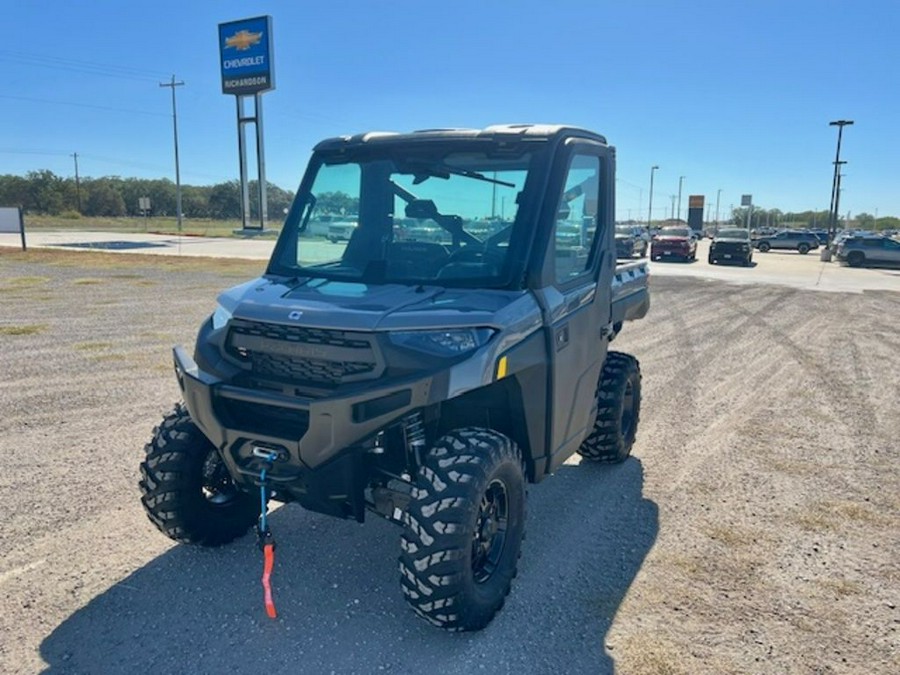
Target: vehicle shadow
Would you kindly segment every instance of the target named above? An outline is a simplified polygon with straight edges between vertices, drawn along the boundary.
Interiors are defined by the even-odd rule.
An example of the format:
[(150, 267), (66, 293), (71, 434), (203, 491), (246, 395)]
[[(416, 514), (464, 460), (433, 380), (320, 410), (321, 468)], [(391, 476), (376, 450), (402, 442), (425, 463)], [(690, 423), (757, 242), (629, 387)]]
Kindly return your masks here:
[(739, 261), (731, 261), (717, 260), (716, 264), (707, 262), (708, 265), (714, 267), (730, 267), (746, 269), (750, 269), (755, 268), (758, 264), (755, 260), (751, 261), (749, 265), (745, 265)]
[(428, 626), (407, 609), (399, 589), (397, 563), (399, 528), (374, 516), (364, 527), (290, 507), (277, 509), (269, 520), (279, 543), (273, 585), (279, 616), (275, 621), (265, 618), (259, 581), (262, 560), (251, 536), (218, 550), (175, 545), (65, 619), (42, 643), (39, 651), (51, 673), (153, 671), (162, 672), (372, 673), (377, 671), (467, 673), (483, 668), (487, 672), (613, 672), (615, 663), (605, 649), (606, 635), (622, 601), (658, 534), (658, 507), (642, 495), (643, 467), (634, 457), (618, 466), (566, 465), (556, 475), (529, 490), (528, 532), (516, 581), (502, 613), (481, 633), (450, 634)]

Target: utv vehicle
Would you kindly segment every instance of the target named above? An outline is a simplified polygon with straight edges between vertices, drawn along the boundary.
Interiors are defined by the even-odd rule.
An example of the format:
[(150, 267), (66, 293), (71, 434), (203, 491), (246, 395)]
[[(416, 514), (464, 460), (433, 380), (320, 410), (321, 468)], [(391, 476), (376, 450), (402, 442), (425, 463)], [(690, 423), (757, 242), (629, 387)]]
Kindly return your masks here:
[[(265, 506), (269, 498), (337, 517), (361, 521), (371, 512), (401, 525), (399, 561), (401, 589), (412, 609), (431, 624), (453, 630), (478, 630), (487, 625), (502, 606), (516, 572), (525, 525), (526, 484), (541, 482), (575, 452), (591, 462), (621, 462), (629, 456), (640, 416), (641, 378), (637, 360), (607, 348), (627, 320), (643, 318), (649, 306), (646, 262), (616, 265), (614, 216), (615, 152), (602, 136), (582, 129), (544, 125), (506, 125), (477, 130), (433, 130), (404, 134), (373, 133), (329, 139), (317, 145), (264, 275), (221, 294), (214, 313), (202, 324), (192, 356), (180, 346), (174, 349), (175, 373), (183, 398), (155, 429), (141, 466), (142, 501), (151, 522), (175, 541), (211, 546), (226, 544), (256, 525), (270, 571), (272, 551)], [(337, 213), (351, 203), (357, 224), (347, 241), (331, 242), (307, 232), (310, 221)], [(414, 224), (437, 232), (426, 241), (404, 235)]]

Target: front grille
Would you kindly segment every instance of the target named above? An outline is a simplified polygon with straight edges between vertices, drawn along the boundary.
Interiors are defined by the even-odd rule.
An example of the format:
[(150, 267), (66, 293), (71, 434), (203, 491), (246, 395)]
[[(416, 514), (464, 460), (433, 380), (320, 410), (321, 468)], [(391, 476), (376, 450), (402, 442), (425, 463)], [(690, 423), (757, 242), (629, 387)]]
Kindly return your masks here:
[(339, 331), (239, 320), (232, 320), (227, 341), (227, 351), (233, 357), (249, 365), (254, 376), (285, 383), (302, 383), (331, 386), (364, 379), (373, 379), (381, 373), (372, 340), (365, 336)]
[(276, 324), (238, 320), (233, 320), (231, 326), (231, 335), (248, 335), (308, 344), (314, 344), (343, 347), (360, 348), (370, 348), (370, 343), (364, 339), (356, 339), (347, 336), (345, 332)]
[(336, 361), (318, 359), (295, 358), (287, 356), (259, 353), (250, 353), (249, 357), (254, 373), (264, 377), (269, 377), (281, 380), (311, 382), (327, 384), (339, 384), (347, 378), (372, 372), (375, 367), (375, 363)]
[(748, 244), (726, 242), (716, 242), (714, 249), (716, 253), (745, 253), (744, 248), (742, 248)]

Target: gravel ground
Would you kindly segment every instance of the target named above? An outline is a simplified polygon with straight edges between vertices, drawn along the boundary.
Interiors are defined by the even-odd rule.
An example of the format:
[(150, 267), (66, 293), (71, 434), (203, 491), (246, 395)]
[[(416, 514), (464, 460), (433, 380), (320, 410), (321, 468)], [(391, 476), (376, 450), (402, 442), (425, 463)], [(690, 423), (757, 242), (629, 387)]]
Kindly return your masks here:
[(448, 634), (432, 629), (407, 610), (398, 588), (398, 529), (375, 517), (363, 526), (285, 507), (270, 518), (280, 545), (274, 583), (280, 619), (266, 620), (259, 585), (260, 555), (251, 536), (216, 551), (172, 545), (144, 519), (136, 486), (138, 464), (151, 429), (177, 397), (169, 346), (190, 343), (219, 290), (253, 274), (262, 264), (154, 260), (98, 254), (9, 254), (0, 259), (0, 672), (68, 672), (467, 673), (900, 673), (900, 481), (896, 467), (900, 429), (900, 292), (844, 294), (666, 276), (653, 278), (653, 306), (647, 319), (628, 326), (614, 346), (640, 358), (644, 377), (644, 411), (633, 458), (616, 467), (581, 466), (575, 459), (530, 492), (528, 536), (513, 593), (494, 622), (480, 634)]

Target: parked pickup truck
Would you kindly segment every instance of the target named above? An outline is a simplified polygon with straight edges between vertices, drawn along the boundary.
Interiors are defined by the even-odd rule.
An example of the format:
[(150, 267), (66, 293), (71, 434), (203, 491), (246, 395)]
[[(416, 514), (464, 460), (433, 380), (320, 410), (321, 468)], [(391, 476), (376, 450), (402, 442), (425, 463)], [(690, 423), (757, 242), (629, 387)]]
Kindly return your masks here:
[[(269, 577), (275, 554), (265, 506), (271, 498), (337, 517), (362, 521), (369, 512), (400, 525), (400, 585), (410, 607), (429, 623), (451, 630), (481, 630), (501, 607), (515, 577), (525, 523), (525, 483), (540, 483), (575, 452), (591, 462), (621, 462), (630, 455), (639, 420), (642, 380), (636, 358), (607, 348), (628, 320), (644, 318), (650, 305), (645, 261), (617, 266), (615, 246), (615, 151), (601, 135), (578, 128), (544, 125), (506, 125), (477, 130), (436, 130), (402, 134), (373, 133), (329, 139), (317, 145), (264, 275), (221, 294), (216, 309), (200, 328), (193, 356), (181, 346), (174, 349), (175, 375), (184, 398), (154, 431), (141, 466), (142, 502), (150, 519), (165, 535), (182, 542), (216, 547), (240, 536), (256, 523)], [(335, 190), (359, 204), (357, 223), (348, 241), (335, 244), (300, 235)], [(446, 241), (399, 240), (393, 236), (404, 218), (438, 227), (447, 233)], [(502, 227), (485, 229), (483, 218), (502, 207)], [(308, 585), (319, 582), (294, 569), (279, 576)]]

